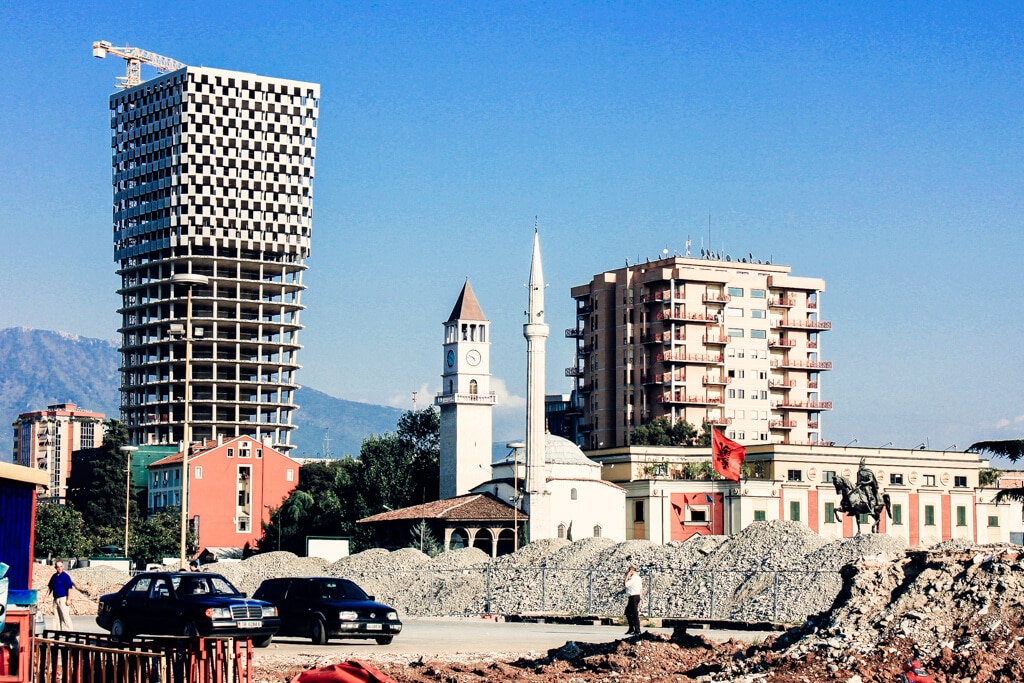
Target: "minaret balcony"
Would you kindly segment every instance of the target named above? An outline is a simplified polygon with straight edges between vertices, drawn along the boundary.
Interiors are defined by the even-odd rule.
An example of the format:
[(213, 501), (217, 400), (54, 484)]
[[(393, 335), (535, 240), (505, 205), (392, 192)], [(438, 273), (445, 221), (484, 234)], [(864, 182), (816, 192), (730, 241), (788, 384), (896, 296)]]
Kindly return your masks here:
[(454, 394), (436, 394), (434, 404), (438, 406), (457, 404), (477, 404), (494, 405), (496, 402), (496, 396), (494, 392), (484, 394), (458, 393)]

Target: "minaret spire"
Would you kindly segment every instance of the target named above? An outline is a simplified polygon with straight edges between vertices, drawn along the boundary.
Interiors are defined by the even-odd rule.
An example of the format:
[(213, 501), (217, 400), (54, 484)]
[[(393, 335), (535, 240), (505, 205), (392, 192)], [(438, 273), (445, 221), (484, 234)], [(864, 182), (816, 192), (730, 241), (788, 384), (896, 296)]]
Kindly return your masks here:
[(545, 457), (545, 382), (546, 340), (549, 334), (549, 327), (544, 321), (544, 283), (539, 240), (539, 230), (535, 224), (535, 230), (529, 284), (527, 321), (524, 325), (524, 336), (527, 341), (527, 402), (526, 447), (526, 505), (530, 520), (530, 540), (551, 537), (550, 495), (547, 489), (547, 471)]

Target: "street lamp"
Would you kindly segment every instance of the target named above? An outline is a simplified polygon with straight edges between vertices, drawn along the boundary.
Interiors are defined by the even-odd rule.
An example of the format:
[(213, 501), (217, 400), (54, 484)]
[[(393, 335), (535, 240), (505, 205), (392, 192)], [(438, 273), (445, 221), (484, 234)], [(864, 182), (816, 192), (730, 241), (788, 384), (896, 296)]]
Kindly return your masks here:
[(512, 449), (513, 461), (513, 497), (512, 495), (514, 526), (513, 530), (514, 536), (514, 542), (513, 553), (519, 549), (518, 540), (518, 508), (521, 497), (519, 493), (518, 484), (518, 453), (520, 448), (525, 448), (524, 442), (512, 442), (507, 444), (508, 448)]
[(192, 288), (197, 285), (204, 286), (208, 284), (209, 280), (206, 276), (190, 273), (173, 274), (170, 280), (173, 284), (179, 284), (187, 287), (186, 320), (185, 338), (186, 350), (183, 407), (183, 443), (181, 507), (180, 552), (180, 567), (183, 572), (187, 568), (186, 557), (187, 528), (188, 516), (188, 490), (189, 472), (188, 468), (189, 452), (192, 441), (191, 437), (190, 416), (191, 350), (193, 334), (191, 318), (192, 308)]
[[(126, 479), (125, 527), (124, 544), (124, 553), (125, 557), (129, 557), (128, 551), (129, 535), (129, 519), (131, 488), (131, 463), (132, 453), (138, 450), (138, 446), (124, 445), (119, 448), (127, 456)], [(129, 559), (129, 569), (131, 569), (131, 563)]]

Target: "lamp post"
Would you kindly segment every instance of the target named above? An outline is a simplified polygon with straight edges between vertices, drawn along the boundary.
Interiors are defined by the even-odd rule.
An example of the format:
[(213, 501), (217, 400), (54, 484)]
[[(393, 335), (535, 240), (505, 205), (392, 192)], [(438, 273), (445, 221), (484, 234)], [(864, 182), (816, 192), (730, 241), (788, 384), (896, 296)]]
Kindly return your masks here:
[[(137, 446), (124, 445), (119, 448), (127, 456), (126, 479), (125, 527), (124, 544), (124, 553), (125, 557), (129, 557), (128, 551), (129, 537), (129, 520), (131, 489), (131, 463), (132, 453), (138, 450)], [(132, 564), (129, 560), (129, 570)]]
[(180, 557), (180, 567), (183, 572), (187, 567), (187, 550), (188, 494), (189, 472), (188, 465), (191, 442), (190, 410), (191, 372), (191, 349), (193, 334), (191, 318), (192, 308), (192, 292), (194, 285), (207, 285), (210, 279), (205, 276), (189, 273), (177, 273), (170, 278), (172, 283), (185, 286), (187, 290), (185, 341), (186, 349), (183, 406), (183, 444), (181, 504)]
[(518, 540), (518, 506), (521, 498), (518, 487), (518, 453), (520, 448), (525, 448), (524, 442), (511, 442), (506, 445), (512, 450), (513, 460), (513, 497), (512, 495), (514, 528), (513, 527), (514, 541), (513, 553), (519, 549)]

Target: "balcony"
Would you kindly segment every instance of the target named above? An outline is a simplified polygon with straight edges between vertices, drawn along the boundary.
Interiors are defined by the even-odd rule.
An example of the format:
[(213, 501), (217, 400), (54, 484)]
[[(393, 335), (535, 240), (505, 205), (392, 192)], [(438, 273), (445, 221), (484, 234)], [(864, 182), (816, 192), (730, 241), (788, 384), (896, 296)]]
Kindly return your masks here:
[(816, 381), (812, 381), (807, 383), (809, 384), (807, 385), (808, 389), (818, 389), (820, 384)]
[(774, 338), (769, 340), (769, 348), (791, 348), (796, 346), (796, 340), (790, 339), (778, 338)]
[(717, 426), (727, 426), (732, 424), (734, 418), (714, 417), (707, 420), (710, 424)]
[(580, 368), (576, 367), (567, 367), (564, 371), (566, 377), (582, 377), (584, 374), (584, 370)]
[(833, 406), (833, 401), (792, 401), (785, 400), (772, 403), (772, 409), (817, 411), (826, 410), (832, 410)]
[(814, 330), (831, 330), (832, 325), (831, 321), (826, 321), (803, 319), (798, 319), (794, 320), (788, 319), (782, 319), (772, 327), (774, 327)]
[(723, 345), (727, 344), (731, 341), (731, 337), (727, 335), (722, 335), (714, 336), (706, 335), (701, 339), (705, 345)]
[(686, 340), (685, 334), (680, 330), (673, 333), (669, 332), (649, 333), (641, 335), (641, 343), (663, 343), (667, 344), (673, 341), (681, 342)]
[(784, 359), (780, 361), (773, 359), (770, 363), (770, 367), (774, 369), (787, 369), (820, 371), (821, 370), (832, 370), (832, 361), (802, 360), (794, 360)]
[(584, 337), (585, 331), (581, 329), (575, 328), (567, 328), (564, 333), (566, 338), (572, 338), (579, 339)]
[(795, 380), (770, 379), (768, 383), (770, 389), (780, 389), (787, 390), (793, 388), (796, 384)]
[(785, 440), (780, 443), (787, 445), (794, 445), (817, 446), (831, 447), (835, 445), (835, 442), (831, 441), (820, 441), (798, 440)]
[(694, 395), (687, 395), (682, 392), (666, 392), (657, 398), (658, 403), (669, 403), (699, 405), (720, 404), (724, 403), (722, 397), (718, 397)]
[(723, 304), (731, 301), (731, 296), (726, 294), (715, 294), (705, 293), (702, 298), (703, 303), (716, 303)]
[(716, 377), (704, 376), (702, 382), (704, 386), (723, 386), (731, 383), (732, 379), (731, 377), (721, 376)]
[(816, 310), (818, 308), (818, 304), (817, 301), (811, 300), (807, 302), (806, 306), (809, 310), (810, 309)]
[(685, 363), (724, 364), (724, 357), (720, 354), (706, 354), (686, 353), (682, 351), (670, 351), (664, 353), (656, 354), (656, 362), (680, 362)]
[(773, 307), (790, 308), (796, 306), (796, 299), (787, 297), (778, 297), (769, 300), (769, 306)]
[(817, 349), (818, 347), (818, 342), (813, 340), (809, 340), (806, 345), (808, 349)]
[(662, 291), (652, 292), (641, 295), (641, 303), (650, 303), (668, 300), (671, 298), (671, 292), (667, 289)]
[(436, 394), (434, 404), (440, 406), (461, 403), (496, 404), (496, 397), (494, 391), (487, 394)]
[(653, 376), (653, 383), (660, 384), (666, 384), (672, 382), (685, 382), (685, 373), (678, 371), (674, 373), (658, 373)]
[(786, 430), (796, 428), (797, 424), (795, 420), (770, 420), (769, 423), (769, 428), (779, 430)]
[(811, 421), (807, 424), (808, 429), (818, 429), (819, 427), (819, 422), (817, 421)]
[(579, 305), (577, 308), (576, 314), (578, 317), (588, 315), (593, 312), (593, 306), (589, 305)]

